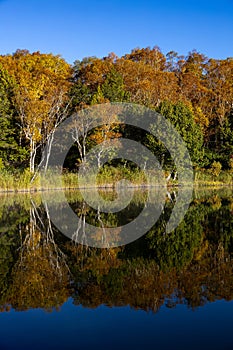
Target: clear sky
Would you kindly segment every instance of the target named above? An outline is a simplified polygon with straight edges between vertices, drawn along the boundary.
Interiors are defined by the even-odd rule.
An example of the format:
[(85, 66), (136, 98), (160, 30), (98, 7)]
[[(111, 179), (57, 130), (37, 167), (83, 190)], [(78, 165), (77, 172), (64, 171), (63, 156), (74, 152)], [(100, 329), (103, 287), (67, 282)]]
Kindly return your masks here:
[(233, 0), (141, 0), (115, 0), (95, 0), (0, 0), (0, 54), (14, 53), (17, 49), (27, 49), (31, 52), (36, 51), (47, 53), (61, 54), (70, 63), (87, 56), (94, 56), (101, 57), (105, 56), (110, 52), (114, 52), (119, 56), (129, 52), (136, 47), (159, 46), (164, 54), (172, 50), (185, 55), (190, 51), (194, 49), (205, 54), (209, 57), (216, 58), (222, 58), (233, 57)]

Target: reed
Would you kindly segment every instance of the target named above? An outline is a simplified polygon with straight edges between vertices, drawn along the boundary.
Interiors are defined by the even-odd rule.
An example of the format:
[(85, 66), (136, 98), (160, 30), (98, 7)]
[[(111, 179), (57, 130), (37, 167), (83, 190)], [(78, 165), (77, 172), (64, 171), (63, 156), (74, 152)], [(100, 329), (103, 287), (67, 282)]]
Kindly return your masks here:
[[(133, 169), (125, 168), (122, 166), (116, 167), (106, 166), (101, 168), (97, 176), (93, 173), (89, 172), (87, 176), (81, 176), (76, 172), (64, 172), (61, 177), (55, 172), (48, 173), (42, 180), (38, 174), (32, 182), (32, 175), (28, 169), (22, 170), (13, 170), (0, 169), (0, 192), (34, 192), (43, 190), (76, 189), (80, 187), (85, 188), (99, 187), (102, 188), (113, 188), (119, 185), (122, 186), (146, 186), (150, 185), (155, 186), (163, 186), (167, 184), (168, 186), (176, 186), (180, 182), (177, 180), (170, 180), (168, 184), (165, 182), (166, 173), (164, 177), (156, 170), (147, 172), (146, 176), (144, 171), (137, 168)], [(231, 170), (221, 171), (218, 177), (209, 170), (199, 169), (194, 172), (194, 187), (225, 186), (233, 186), (233, 174)], [(124, 184), (123, 180), (127, 180)]]

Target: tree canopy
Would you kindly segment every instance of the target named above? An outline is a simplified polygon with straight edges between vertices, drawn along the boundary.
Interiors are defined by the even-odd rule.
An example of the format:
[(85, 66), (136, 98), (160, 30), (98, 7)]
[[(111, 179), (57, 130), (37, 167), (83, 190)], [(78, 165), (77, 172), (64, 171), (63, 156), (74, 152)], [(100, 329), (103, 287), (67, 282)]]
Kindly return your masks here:
[[(2, 134), (0, 145), (0, 156), (4, 165), (28, 167), (33, 172), (40, 159), (40, 155), (44, 146), (50, 135), (60, 122), (65, 109), (67, 116), (86, 107), (98, 104), (112, 102), (128, 102), (137, 103), (156, 110), (172, 122), (185, 141), (190, 152), (194, 165), (198, 167), (210, 167), (214, 161), (220, 162), (223, 169), (230, 169), (233, 151), (232, 138), (233, 93), (233, 57), (220, 60), (209, 58), (194, 50), (183, 57), (171, 50), (166, 56), (156, 47), (136, 48), (121, 57), (111, 53), (106, 57), (101, 58), (93, 57), (87, 57), (80, 61), (76, 60), (72, 66), (59, 56), (37, 52), (31, 53), (26, 50), (18, 50), (11, 55), (0, 55), (0, 123)], [(150, 146), (155, 153), (161, 153), (161, 149), (156, 142), (149, 141)]]

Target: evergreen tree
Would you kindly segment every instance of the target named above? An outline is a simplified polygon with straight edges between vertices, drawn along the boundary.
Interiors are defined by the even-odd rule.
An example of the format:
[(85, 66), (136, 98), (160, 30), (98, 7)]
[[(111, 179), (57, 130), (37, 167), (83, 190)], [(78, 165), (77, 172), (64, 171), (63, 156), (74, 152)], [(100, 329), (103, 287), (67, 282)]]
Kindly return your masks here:
[(114, 69), (112, 69), (107, 75), (105, 80), (101, 87), (102, 92), (104, 97), (108, 99), (111, 102), (120, 102), (129, 101), (129, 92), (125, 91), (124, 84), (122, 75)]
[(0, 157), (4, 166), (13, 166), (17, 163), (22, 161), (26, 158), (27, 152), (25, 148), (19, 145), (20, 135), (20, 129), (17, 125), (15, 111), (12, 101), (12, 91), (14, 83), (12, 79), (6, 70), (5, 71), (1, 65), (0, 67), (0, 128), (1, 132), (0, 147)]

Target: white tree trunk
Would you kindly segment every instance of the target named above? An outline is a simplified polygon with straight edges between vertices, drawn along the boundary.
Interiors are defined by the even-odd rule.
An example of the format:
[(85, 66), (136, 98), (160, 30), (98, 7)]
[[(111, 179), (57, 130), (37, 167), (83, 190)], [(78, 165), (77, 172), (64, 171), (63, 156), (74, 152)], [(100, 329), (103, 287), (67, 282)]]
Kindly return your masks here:
[(36, 149), (36, 144), (32, 137), (30, 139), (30, 172), (33, 173), (35, 172), (35, 165)]

